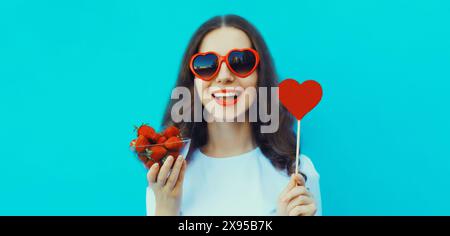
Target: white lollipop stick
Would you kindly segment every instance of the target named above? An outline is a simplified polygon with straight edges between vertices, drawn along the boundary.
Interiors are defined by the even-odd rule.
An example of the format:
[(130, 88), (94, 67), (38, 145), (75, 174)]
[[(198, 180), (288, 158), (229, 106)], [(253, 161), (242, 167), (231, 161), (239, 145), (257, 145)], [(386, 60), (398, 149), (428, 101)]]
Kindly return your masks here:
[(298, 120), (297, 125), (297, 136), (296, 153), (296, 166), (295, 173), (298, 174), (299, 157), (299, 150), (300, 134), (300, 120)]

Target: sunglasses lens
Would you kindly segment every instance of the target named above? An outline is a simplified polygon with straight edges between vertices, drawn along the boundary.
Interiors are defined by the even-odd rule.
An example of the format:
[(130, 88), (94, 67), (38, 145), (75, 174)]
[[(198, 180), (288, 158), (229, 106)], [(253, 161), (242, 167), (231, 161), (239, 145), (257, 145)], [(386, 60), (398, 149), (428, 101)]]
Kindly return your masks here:
[(205, 78), (209, 77), (213, 75), (217, 69), (218, 65), (217, 64), (218, 59), (216, 55), (212, 54), (208, 54), (204, 55), (200, 55), (196, 57), (195, 58), (192, 63), (193, 68), (195, 72), (196, 73), (200, 76)]
[(251, 51), (249, 50), (246, 50), (242, 51), (234, 51), (229, 54), (228, 58), (228, 62), (231, 67), (236, 73), (240, 75), (244, 75), (250, 72), (254, 67), (256, 63), (256, 58), (255, 54)]

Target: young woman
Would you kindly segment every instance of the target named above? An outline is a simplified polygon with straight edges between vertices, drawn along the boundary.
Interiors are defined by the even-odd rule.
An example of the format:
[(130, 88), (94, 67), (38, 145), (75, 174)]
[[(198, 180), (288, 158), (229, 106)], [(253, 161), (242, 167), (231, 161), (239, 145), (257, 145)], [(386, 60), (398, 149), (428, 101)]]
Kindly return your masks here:
[[(169, 156), (162, 166), (156, 164), (151, 167), (147, 175), (149, 186), (147, 190), (147, 215), (278, 215), (301, 216), (321, 215), (321, 203), (319, 183), (319, 176), (310, 159), (304, 155), (300, 156), (299, 170), (301, 174), (293, 174), (296, 151), (296, 137), (293, 129), (294, 119), (283, 106), (279, 105), (279, 127), (274, 133), (262, 133), (260, 128), (267, 123), (260, 120), (252, 123), (247, 117), (243, 122), (229, 121), (249, 112), (250, 107), (256, 104), (258, 108), (265, 106), (270, 109), (270, 96), (262, 103), (258, 103), (257, 94), (247, 92), (248, 88), (266, 88), (277, 87), (278, 80), (270, 53), (262, 37), (255, 27), (243, 18), (233, 15), (213, 17), (203, 24), (194, 34), (189, 43), (182, 62), (176, 86), (190, 89), (193, 103), (196, 96), (201, 102), (203, 108), (214, 118), (225, 118), (226, 122), (208, 121), (174, 122), (170, 113), (177, 100), (170, 99), (164, 119), (164, 125), (177, 125), (181, 130), (183, 137), (191, 138), (190, 150), (186, 158)], [(234, 113), (223, 113), (225, 107), (234, 109)], [(193, 104), (189, 114), (193, 117)]]

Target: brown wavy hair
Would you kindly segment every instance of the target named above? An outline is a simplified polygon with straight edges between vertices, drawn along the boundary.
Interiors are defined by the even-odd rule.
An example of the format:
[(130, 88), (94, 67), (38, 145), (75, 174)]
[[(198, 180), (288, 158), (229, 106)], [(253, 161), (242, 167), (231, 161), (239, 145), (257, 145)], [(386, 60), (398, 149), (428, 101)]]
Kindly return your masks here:
[[(192, 122), (185, 122), (175, 123), (171, 118), (171, 114), (172, 106), (179, 101), (176, 99), (169, 99), (163, 120), (163, 126), (175, 125), (180, 128), (183, 137), (191, 138), (191, 142), (190, 149), (186, 157), (188, 162), (192, 153), (195, 149), (201, 147), (206, 144), (208, 137), (207, 128), (207, 124), (202, 118), (202, 122), (194, 122), (194, 76), (189, 68), (190, 57), (198, 52), (200, 44), (207, 33), (215, 29), (225, 26), (237, 28), (245, 32), (252, 42), (252, 47), (260, 54), (260, 63), (257, 69), (258, 76), (257, 87), (278, 87), (278, 78), (270, 52), (263, 38), (256, 28), (249, 22), (240, 16), (234, 15), (226, 15), (213, 17), (201, 25), (192, 36), (183, 57), (179, 71), (177, 81), (175, 87), (187, 87), (191, 92), (191, 105), (190, 114)], [(280, 103), (279, 112), (279, 129), (274, 133), (260, 133), (260, 125), (268, 125), (258, 119), (257, 122), (252, 122), (252, 132), (257, 145), (263, 153), (277, 169), (286, 171), (290, 174), (293, 172), (295, 160), (296, 137), (293, 130), (294, 120), (293, 116)], [(268, 89), (268, 94), (267, 111), (270, 112), (270, 89)], [(261, 107), (261, 104), (256, 105)]]

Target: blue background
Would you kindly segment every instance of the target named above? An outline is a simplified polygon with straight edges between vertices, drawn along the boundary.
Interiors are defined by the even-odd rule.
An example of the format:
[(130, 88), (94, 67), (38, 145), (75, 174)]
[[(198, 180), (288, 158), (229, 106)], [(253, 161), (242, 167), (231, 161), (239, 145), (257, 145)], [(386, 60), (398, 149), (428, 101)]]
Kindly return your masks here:
[(258, 1), (173, 1), (154, 3), (150, 1), (33, 1), (20, 0), (0, 2), (0, 215), (145, 215), (145, 170), (129, 152), (128, 145), (133, 135), (133, 125), (145, 122), (158, 126), (177, 73), (183, 52), (191, 35), (200, 24), (214, 15), (232, 13), (242, 15), (256, 25), (266, 39), (281, 77), (291, 77), (301, 81), (312, 79), (319, 81), (324, 88), (324, 97), (320, 105), (304, 119), (302, 126), (303, 153), (311, 157), (320, 173), (324, 215), (450, 215), (450, 156), (449, 143), (450, 127), (449, 96), (450, 74), (450, 5), (448, 1), (376, 0), (360, 1), (356, 0), (336, 1), (315, 0), (262, 2)]

